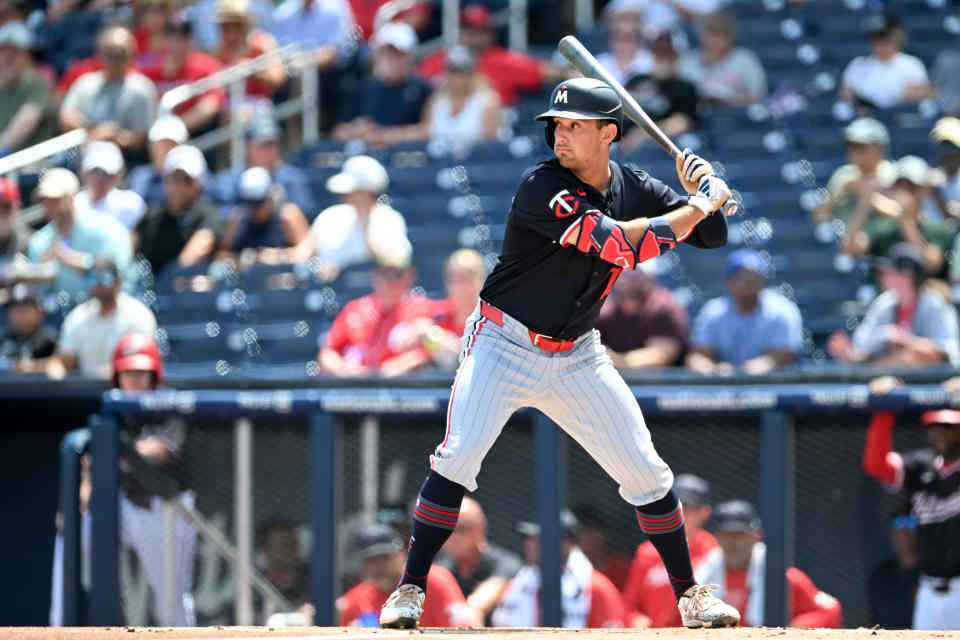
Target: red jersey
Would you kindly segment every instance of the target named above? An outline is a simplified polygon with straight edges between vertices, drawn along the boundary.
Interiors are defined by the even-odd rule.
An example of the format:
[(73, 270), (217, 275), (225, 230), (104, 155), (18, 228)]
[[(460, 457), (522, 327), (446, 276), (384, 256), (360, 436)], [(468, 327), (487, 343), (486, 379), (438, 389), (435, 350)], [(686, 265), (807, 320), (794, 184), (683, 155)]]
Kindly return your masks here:
[(454, 334), (459, 337), (463, 335), (466, 318), (461, 319), (457, 317), (456, 310), (456, 305), (451, 298), (446, 298), (439, 300), (435, 300), (433, 306), (431, 313), (433, 323), (443, 329)]
[(587, 624), (588, 628), (621, 628), (627, 624), (627, 608), (624, 604), (621, 594), (610, 580), (594, 568), (591, 577), (590, 609)]
[[(453, 575), (445, 567), (433, 566), (430, 570), (427, 581), (427, 594), (420, 622), (420, 627), (467, 627), (466, 621), (460, 613), (460, 609), (466, 605), (464, 597)], [(390, 592), (382, 592), (372, 583), (362, 582), (345, 593), (341, 598), (340, 619), (340, 626), (379, 626), (379, 611), (389, 596)]]
[(595, 568), (610, 580), (617, 589), (622, 592), (627, 583), (632, 563), (631, 559), (626, 555), (615, 554), (608, 557), (603, 564), (594, 564)]
[[(477, 61), (476, 70), (487, 79), (493, 89), (497, 91), (503, 104), (508, 106), (516, 104), (520, 91), (532, 91), (540, 89), (543, 82), (543, 62), (527, 55), (496, 46), (490, 46), (482, 52)], [(446, 64), (445, 51), (438, 51), (426, 57), (418, 66), (419, 73), (428, 79), (432, 79), (444, 71)]]
[[(786, 570), (787, 587), (789, 595), (789, 626), (799, 628), (841, 628), (843, 624), (842, 606), (834, 597), (820, 590), (805, 573), (793, 566)], [(746, 571), (735, 571), (727, 569), (725, 577), (726, 582), (724, 598), (727, 603), (737, 608), (741, 615), (741, 626), (747, 626), (745, 615), (750, 597), (750, 593), (746, 583)]]
[[(338, 352), (348, 362), (361, 364), (367, 367), (380, 367), (385, 362), (403, 353), (396, 345), (400, 336), (393, 332), (396, 328), (403, 332), (402, 325), (417, 318), (430, 317), (434, 301), (421, 296), (407, 296), (398, 307), (387, 312), (383, 311), (377, 298), (372, 294), (349, 302), (336, 317), (326, 339), (325, 346)], [(425, 361), (429, 358), (425, 354)]]
[[(74, 83), (82, 76), (90, 72), (99, 71), (103, 69), (101, 62), (97, 56), (78, 60), (69, 65), (55, 86), (55, 92), (64, 97)], [(129, 66), (128, 73), (141, 72), (141, 67), (135, 62)]]
[(79, 77), (89, 72), (102, 70), (102, 64), (97, 56), (77, 60), (68, 66), (55, 87), (55, 91), (62, 96), (66, 94)]
[[(669, 578), (658, 553), (649, 541), (638, 546), (624, 590), (624, 598), (627, 608), (650, 618), (653, 627), (666, 627), (681, 626), (681, 619)], [(689, 543), (692, 565), (695, 570), (711, 550), (717, 547), (717, 542), (714, 536), (706, 531), (700, 531)]]
[[(169, 53), (165, 52), (160, 55), (156, 63), (143, 69), (143, 73), (156, 84), (158, 95), (162, 96), (166, 92), (176, 87), (193, 82), (212, 75), (222, 70), (223, 66), (216, 58), (205, 53), (194, 51), (188, 55), (183, 65), (178, 69), (169, 73), (166, 68)], [(210, 96), (217, 100), (218, 108), (222, 108), (226, 102), (226, 91), (219, 87), (208, 92), (203, 96)], [(192, 109), (200, 98), (196, 97), (177, 106), (173, 111), (178, 115), (182, 115)]]
[[(151, 35), (147, 30), (142, 28), (134, 31), (134, 35), (137, 45), (136, 61), (139, 66), (146, 67), (156, 65), (165, 50), (162, 45), (155, 47), (152, 46)], [(161, 44), (163, 40), (162, 34), (158, 40)]]

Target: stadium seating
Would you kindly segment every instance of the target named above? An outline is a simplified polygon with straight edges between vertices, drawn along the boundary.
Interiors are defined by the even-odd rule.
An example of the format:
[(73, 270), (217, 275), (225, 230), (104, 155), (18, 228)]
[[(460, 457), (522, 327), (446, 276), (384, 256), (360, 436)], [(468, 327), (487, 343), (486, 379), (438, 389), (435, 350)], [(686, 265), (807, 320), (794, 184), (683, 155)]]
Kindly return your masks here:
[[(701, 130), (691, 139), (738, 193), (744, 208), (731, 225), (730, 248), (750, 246), (767, 253), (772, 267), (771, 282), (797, 301), (816, 344), (832, 332), (855, 323), (864, 306), (856, 297), (868, 274), (866, 267), (839, 274), (833, 267), (835, 244), (817, 239), (808, 217), (811, 199), (845, 158), (841, 129), (855, 114), (838, 107), (836, 88), (845, 63), (868, 50), (861, 29), (871, 3), (814, 0), (799, 10), (781, 3), (738, 0), (729, 4), (739, 18), (741, 42), (758, 53), (768, 73), (772, 100), (768, 108), (716, 108), (704, 113)], [(157, 312), (164, 344), (173, 370), (191, 374), (272, 376), (309, 373), (319, 343), (337, 311), (350, 300), (370, 292), (369, 265), (349, 267), (332, 282), (322, 282), (307, 265), (212, 268), (207, 264), (189, 269), (176, 269), (142, 281), (141, 297)], [(389, 202), (405, 216), (423, 293), (443, 296), (442, 265), (449, 253), (465, 245), (496, 253), (499, 249), (513, 193), (526, 168), (550, 156), (542, 137), (542, 125), (532, 120), (545, 106), (545, 92), (522, 95), (516, 108), (512, 142), (478, 144), (464, 157), (454, 158), (435, 145), (409, 144), (374, 153), (390, 170)], [(722, 294), (721, 274), (726, 251), (708, 252), (681, 248), (676, 254), (679, 260), (660, 280), (679, 292), (693, 315), (708, 297)], [(912, 0), (895, 3), (910, 33), (908, 49), (929, 64), (938, 50), (956, 46), (956, 36), (944, 27), (952, 8), (943, 3)], [(911, 153), (933, 160), (935, 153), (928, 131), (939, 113), (927, 106), (898, 108), (877, 115), (891, 127), (893, 157)], [(320, 210), (338, 201), (324, 186), (346, 154), (342, 144), (324, 141), (290, 155), (287, 161), (304, 168)], [(628, 156), (614, 148), (614, 157), (675, 185), (672, 159), (651, 142)], [(604, 49), (605, 28), (599, 25), (583, 38), (596, 49)], [(67, 310), (52, 302), (48, 323), (58, 324)], [(22, 183), (36, 182), (30, 173), (19, 176)], [(70, 45), (83, 48), (91, 44), (78, 41)], [(696, 33), (687, 33), (695, 45)]]

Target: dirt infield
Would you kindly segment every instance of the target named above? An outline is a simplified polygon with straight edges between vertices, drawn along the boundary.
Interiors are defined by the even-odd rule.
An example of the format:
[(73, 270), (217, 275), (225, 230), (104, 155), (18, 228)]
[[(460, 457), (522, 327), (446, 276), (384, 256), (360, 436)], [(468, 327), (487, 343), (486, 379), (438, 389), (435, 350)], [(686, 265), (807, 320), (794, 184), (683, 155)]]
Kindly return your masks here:
[(625, 640), (632, 638), (647, 640), (701, 639), (736, 640), (796, 639), (807, 640), (844, 640), (943, 639), (960, 640), (960, 631), (894, 631), (861, 629), (839, 630), (803, 630), (779, 628), (747, 628), (708, 630), (666, 629), (641, 630), (637, 629), (605, 629), (571, 630), (542, 628), (506, 629), (453, 629), (431, 628), (412, 631), (319, 627), (245, 627), (155, 628), (108, 627), (104, 628), (0, 628), (0, 638), (7, 640), (230, 640), (242, 638), (336, 640), (375, 640), (411, 638), (422, 640), (528, 640), (535, 638), (549, 638), (553, 640)]

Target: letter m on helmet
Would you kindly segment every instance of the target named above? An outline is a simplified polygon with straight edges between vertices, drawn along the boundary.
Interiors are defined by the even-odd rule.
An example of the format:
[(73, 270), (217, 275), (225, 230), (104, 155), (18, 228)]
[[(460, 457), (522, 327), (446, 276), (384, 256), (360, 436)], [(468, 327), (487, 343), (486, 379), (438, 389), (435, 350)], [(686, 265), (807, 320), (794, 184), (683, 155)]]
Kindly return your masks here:
[(567, 103), (567, 89), (562, 89), (557, 92), (555, 98), (554, 103)]

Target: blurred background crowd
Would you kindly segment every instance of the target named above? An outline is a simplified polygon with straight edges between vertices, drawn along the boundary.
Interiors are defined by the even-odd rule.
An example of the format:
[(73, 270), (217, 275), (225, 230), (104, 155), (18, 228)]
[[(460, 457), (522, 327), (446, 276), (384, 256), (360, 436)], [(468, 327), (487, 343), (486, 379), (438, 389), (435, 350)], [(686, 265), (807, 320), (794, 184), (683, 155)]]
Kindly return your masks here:
[[(530, 117), (542, 109), (549, 87), (572, 72), (553, 51), (557, 38), (572, 29), (572, 6), (532, 22), (527, 52), (505, 48), (505, 14), (496, 2), (462, 5), (456, 43), (441, 44), (439, 3), (287, 0), (277, 5), (245, 0), (42, 3), (0, 2), (0, 158), (65, 132), (84, 131), (83, 143), (0, 177), (0, 292), (6, 312), (0, 340), (0, 367), (5, 375), (106, 376), (105, 364), (119, 336), (135, 331), (156, 335), (172, 378), (231, 377), (392, 376), (455, 366), (461, 329), (499, 247), (512, 192), (523, 169), (551, 155)], [(617, 366), (626, 369), (681, 367), (706, 375), (759, 375), (778, 370), (856, 364), (909, 368), (958, 365), (960, 350), (952, 287), (960, 282), (955, 246), (960, 207), (960, 94), (951, 60), (960, 56), (957, 8), (946, 2), (773, 0), (759, 2), (617, 0), (596, 6), (596, 23), (580, 35), (671, 137), (712, 160), (744, 202), (744, 216), (732, 221), (729, 251), (663, 256), (621, 280), (608, 301), (599, 327)], [(630, 127), (614, 156), (670, 182), (669, 158), (636, 127)], [(302, 119), (281, 114), (275, 106), (302, 92), (305, 60), (316, 73), (319, 140), (305, 146)], [(284, 51), (232, 91), (221, 80), (223, 70), (278, 49)], [(242, 124), (232, 152), (215, 135), (234, 118)], [(79, 344), (70, 333), (89, 329), (103, 339)], [(191, 89), (176, 102), (159, 99), (176, 87)]]

